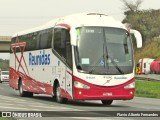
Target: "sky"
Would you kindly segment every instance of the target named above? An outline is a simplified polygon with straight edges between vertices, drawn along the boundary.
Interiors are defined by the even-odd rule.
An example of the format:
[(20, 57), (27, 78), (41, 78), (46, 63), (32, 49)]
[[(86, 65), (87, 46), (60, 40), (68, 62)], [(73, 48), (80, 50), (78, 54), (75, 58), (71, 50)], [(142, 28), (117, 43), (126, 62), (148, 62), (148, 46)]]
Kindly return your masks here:
[[(89, 12), (101, 12), (112, 16), (116, 19), (120, 21), (122, 21), (125, 16), (123, 15), (124, 11), (124, 7), (122, 1), (120, 0), (0, 0), (0, 36), (11, 36), (15, 33), (23, 30), (42, 25), (51, 20), (55, 18), (64, 16), (76, 13)], [(160, 9), (160, 0), (143, 0), (142, 5), (141, 3), (140, 9)], [(0, 53), (0, 58), (6, 59), (9, 58), (9, 55)], [(128, 0), (131, 1), (135, 1), (133, 0)]]

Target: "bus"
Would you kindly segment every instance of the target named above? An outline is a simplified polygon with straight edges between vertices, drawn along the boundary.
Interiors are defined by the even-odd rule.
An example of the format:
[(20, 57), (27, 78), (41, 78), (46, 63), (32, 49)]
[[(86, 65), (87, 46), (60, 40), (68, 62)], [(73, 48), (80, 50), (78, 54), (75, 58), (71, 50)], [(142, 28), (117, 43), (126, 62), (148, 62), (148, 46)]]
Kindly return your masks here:
[(69, 100), (101, 100), (102, 104), (107, 105), (111, 105), (114, 100), (128, 100), (133, 99), (135, 90), (134, 67), (133, 44), (132, 46), (131, 34), (134, 34), (136, 39), (138, 48), (142, 47), (142, 38), (140, 33), (136, 30), (126, 28), (124, 24), (105, 14), (99, 13), (79, 13), (55, 19), (41, 26), (17, 33), (13, 36), (11, 41), (10, 68), (10, 76), (9, 85), (14, 89), (18, 90), (21, 97), (31, 97), (35, 94), (45, 94), (50, 95), (59, 103), (65, 103)]

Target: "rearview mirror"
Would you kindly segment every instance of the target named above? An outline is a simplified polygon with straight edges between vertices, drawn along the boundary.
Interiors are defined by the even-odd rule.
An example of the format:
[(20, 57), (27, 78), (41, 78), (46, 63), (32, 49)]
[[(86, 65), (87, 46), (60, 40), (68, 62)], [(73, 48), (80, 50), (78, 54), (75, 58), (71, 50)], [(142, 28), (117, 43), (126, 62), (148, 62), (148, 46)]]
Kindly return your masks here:
[(141, 48), (142, 46), (142, 37), (139, 31), (132, 29), (130, 29), (130, 33), (134, 35), (136, 39), (137, 44), (137, 48)]

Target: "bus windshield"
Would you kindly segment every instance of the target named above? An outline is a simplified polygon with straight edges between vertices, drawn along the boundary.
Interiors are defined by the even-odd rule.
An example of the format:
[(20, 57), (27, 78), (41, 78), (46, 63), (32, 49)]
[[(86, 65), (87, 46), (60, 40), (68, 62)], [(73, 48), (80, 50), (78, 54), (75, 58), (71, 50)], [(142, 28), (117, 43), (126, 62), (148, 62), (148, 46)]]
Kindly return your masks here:
[(77, 45), (75, 48), (75, 53), (77, 69), (81, 72), (84, 72), (92, 74), (104, 74), (113, 75), (128, 74), (133, 72), (133, 61), (132, 44), (131, 39), (128, 32), (124, 29), (107, 27), (81, 27), (76, 29), (77, 39)]

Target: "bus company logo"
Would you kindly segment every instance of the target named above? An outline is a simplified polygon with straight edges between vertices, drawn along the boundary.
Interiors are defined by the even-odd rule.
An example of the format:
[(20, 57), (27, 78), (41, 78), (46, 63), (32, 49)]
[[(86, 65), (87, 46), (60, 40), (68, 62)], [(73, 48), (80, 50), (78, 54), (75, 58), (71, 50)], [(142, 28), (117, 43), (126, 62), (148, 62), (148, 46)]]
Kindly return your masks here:
[(111, 80), (113, 78), (110, 76), (103, 76), (103, 78), (107, 80)]
[(93, 76), (86, 76), (86, 79), (95, 79), (95, 77)]
[(43, 51), (39, 51), (41, 52), (37, 55), (33, 55), (33, 53), (29, 52), (29, 65), (49, 65), (50, 63), (50, 54), (46, 54), (44, 49)]

